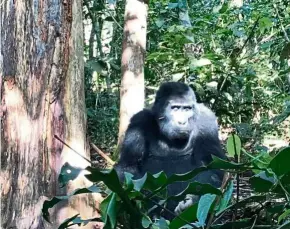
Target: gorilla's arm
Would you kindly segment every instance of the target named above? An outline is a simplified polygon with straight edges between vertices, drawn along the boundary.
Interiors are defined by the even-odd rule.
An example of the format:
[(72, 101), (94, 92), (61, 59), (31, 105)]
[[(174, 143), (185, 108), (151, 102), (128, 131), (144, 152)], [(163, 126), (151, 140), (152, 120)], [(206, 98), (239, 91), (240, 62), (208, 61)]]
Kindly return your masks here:
[(153, 116), (150, 110), (145, 109), (133, 116), (131, 120), (128, 128), (126, 132), (124, 140), (121, 147), (120, 154), (120, 159), (115, 168), (121, 181), (125, 180), (124, 179), (124, 172), (128, 172), (134, 175), (135, 179), (141, 176), (140, 171), (142, 163), (141, 163), (144, 158), (144, 155), (146, 151), (146, 134), (151, 133), (147, 131), (152, 127), (153, 120)]

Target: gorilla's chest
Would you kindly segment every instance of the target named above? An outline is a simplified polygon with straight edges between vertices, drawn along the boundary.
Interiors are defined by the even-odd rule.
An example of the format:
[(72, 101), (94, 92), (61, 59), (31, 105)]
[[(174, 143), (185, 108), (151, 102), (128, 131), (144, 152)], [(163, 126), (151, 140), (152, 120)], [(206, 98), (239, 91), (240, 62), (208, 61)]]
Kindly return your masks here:
[(195, 167), (190, 154), (185, 155), (177, 157), (167, 157), (151, 155), (145, 160), (143, 166), (142, 171), (143, 175), (145, 172), (149, 172), (152, 174), (159, 173), (157, 172), (163, 171), (165, 172), (167, 176), (169, 176), (173, 174), (180, 174), (185, 173), (190, 171)]
[(194, 159), (194, 155), (192, 155), (192, 150), (190, 147), (186, 149), (182, 149), (173, 148), (162, 142), (156, 142), (148, 147), (147, 156), (144, 161), (142, 168), (142, 174), (149, 172), (153, 174), (164, 171), (168, 177), (173, 174), (182, 174), (188, 172), (197, 167), (201, 166), (201, 163), (195, 160)]

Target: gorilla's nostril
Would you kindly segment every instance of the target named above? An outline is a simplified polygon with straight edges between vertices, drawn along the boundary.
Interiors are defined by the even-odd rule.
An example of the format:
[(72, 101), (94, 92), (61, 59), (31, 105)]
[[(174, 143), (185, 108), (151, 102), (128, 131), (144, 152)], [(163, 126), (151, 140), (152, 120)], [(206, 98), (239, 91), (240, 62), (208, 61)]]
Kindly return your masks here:
[(184, 121), (178, 121), (178, 124), (180, 125), (184, 125), (188, 122)]

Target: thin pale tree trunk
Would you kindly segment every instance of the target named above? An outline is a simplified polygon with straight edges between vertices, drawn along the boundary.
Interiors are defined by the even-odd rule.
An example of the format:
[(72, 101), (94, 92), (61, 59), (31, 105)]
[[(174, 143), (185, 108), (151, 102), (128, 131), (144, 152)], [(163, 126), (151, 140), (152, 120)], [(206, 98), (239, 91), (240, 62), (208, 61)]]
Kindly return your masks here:
[(145, 97), (144, 68), (144, 59), (146, 48), (147, 17), (148, 6), (148, 2), (137, 0), (127, 0), (125, 10), (125, 20), (122, 55), (122, 67), (121, 65), (122, 73), (120, 95), (120, 117), (119, 132), (118, 145), (120, 145), (123, 140), (125, 132), (127, 128), (131, 117), (138, 112), (143, 109)]
[[(82, 155), (88, 157), (86, 138), (86, 124), (84, 98), (83, 56), (82, 23), (82, 6), (80, 0), (60, 2), (38, 1), (19, 1), (5, 0), (0, 3), (1, 33), (0, 53), (1, 101), (1, 171), (0, 175), (1, 193), (1, 228), (17, 228), (21, 229), (48, 228), (56, 228), (61, 221), (79, 212), (83, 218), (91, 217), (96, 213), (89, 205), (89, 196), (77, 197), (67, 204), (55, 210), (54, 216), (51, 220), (53, 224), (47, 224), (42, 220), (41, 211), (43, 201), (56, 195), (67, 193), (77, 188), (91, 185), (82, 175), (68, 185), (67, 189), (60, 189), (57, 180), (61, 167), (66, 161), (72, 165), (84, 168), (88, 163), (57, 140), (53, 135), (57, 135)], [(92, 228), (91, 224), (86, 228)]]

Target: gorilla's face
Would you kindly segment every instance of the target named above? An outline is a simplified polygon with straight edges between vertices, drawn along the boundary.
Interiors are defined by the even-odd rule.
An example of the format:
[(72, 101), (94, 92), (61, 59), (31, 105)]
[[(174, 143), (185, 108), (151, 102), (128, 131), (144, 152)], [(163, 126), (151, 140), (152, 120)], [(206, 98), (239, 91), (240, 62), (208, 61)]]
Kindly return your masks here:
[(198, 114), (196, 103), (196, 98), (194, 93), (192, 89), (183, 83), (169, 82), (162, 85), (158, 91), (156, 97), (155, 102), (152, 109), (154, 113), (160, 129), (161, 134), (162, 134), (171, 140), (184, 140), (188, 139), (190, 135), (196, 131), (196, 118)]
[(159, 120), (160, 129), (163, 134), (170, 139), (185, 139), (189, 138), (190, 134), (194, 129), (195, 120), (197, 112), (195, 104), (197, 103), (194, 100), (187, 96), (183, 96), (179, 98), (173, 98), (169, 99), (167, 104), (163, 112), (164, 112), (162, 116)]

